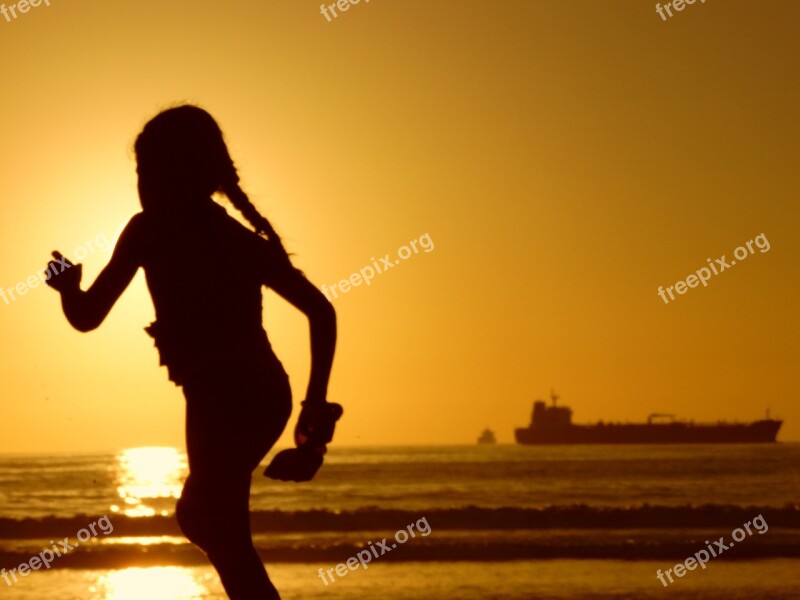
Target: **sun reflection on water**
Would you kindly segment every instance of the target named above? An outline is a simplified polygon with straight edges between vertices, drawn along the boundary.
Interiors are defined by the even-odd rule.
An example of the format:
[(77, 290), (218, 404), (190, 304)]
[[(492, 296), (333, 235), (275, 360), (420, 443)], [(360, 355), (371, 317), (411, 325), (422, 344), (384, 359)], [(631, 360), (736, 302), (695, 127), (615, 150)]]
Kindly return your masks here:
[(93, 590), (104, 600), (141, 600), (145, 597), (160, 600), (192, 600), (204, 598), (208, 598), (209, 590), (195, 579), (191, 572), (181, 567), (152, 567), (150, 568), (130, 568), (111, 572), (102, 576)]
[(187, 471), (186, 454), (173, 447), (141, 447), (123, 450), (117, 456), (117, 490), (123, 506), (114, 505), (110, 506), (113, 512), (133, 517), (144, 517), (170, 514), (174, 507), (174, 500), (180, 496), (183, 480)]

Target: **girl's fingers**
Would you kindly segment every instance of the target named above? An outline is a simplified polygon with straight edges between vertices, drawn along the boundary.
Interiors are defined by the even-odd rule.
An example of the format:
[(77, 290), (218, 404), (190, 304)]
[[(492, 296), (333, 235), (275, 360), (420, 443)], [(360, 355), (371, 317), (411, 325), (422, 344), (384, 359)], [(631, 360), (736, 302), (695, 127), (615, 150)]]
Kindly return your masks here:
[(65, 258), (61, 253), (57, 251), (53, 251), (52, 254), (53, 258), (55, 258), (58, 263), (63, 265), (74, 266), (72, 262), (68, 259)]

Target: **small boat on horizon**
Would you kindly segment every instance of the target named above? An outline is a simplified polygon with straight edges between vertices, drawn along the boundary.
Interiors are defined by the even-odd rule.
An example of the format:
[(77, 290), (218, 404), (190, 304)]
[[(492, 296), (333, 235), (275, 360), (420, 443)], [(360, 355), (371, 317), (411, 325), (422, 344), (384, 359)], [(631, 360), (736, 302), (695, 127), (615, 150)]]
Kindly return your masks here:
[(783, 421), (768, 418), (747, 423), (698, 423), (675, 420), (674, 415), (653, 413), (649, 416), (646, 423), (611, 423), (600, 421), (595, 424), (572, 424), (572, 410), (566, 406), (557, 406), (558, 395), (551, 391), (552, 406), (547, 407), (543, 400), (535, 400), (530, 426), (514, 430), (517, 444), (530, 445), (563, 444), (714, 444), (737, 443), (774, 443)]
[(494, 432), (487, 428), (486, 428), (477, 440), (477, 444), (496, 444), (496, 438)]

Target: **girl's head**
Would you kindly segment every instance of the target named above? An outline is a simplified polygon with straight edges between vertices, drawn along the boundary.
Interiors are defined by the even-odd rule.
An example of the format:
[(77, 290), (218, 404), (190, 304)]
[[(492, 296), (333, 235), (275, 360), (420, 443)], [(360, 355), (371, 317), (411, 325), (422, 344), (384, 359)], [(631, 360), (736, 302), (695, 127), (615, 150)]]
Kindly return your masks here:
[(211, 115), (201, 108), (190, 105), (183, 105), (161, 112), (147, 123), (135, 141), (139, 193), (143, 210), (150, 212), (171, 212), (190, 211), (200, 201), (207, 199), (215, 193), (224, 193), (235, 206), (259, 233), (267, 236), (280, 244), (280, 240), (268, 220), (259, 213), (239, 186), (239, 177), (224, 140), (221, 129)]
[(239, 181), (220, 129), (209, 113), (197, 107), (185, 105), (164, 111), (148, 122), (136, 140), (135, 147), (141, 201), (145, 210), (166, 208), (165, 204), (176, 204), (200, 197), (207, 197)]

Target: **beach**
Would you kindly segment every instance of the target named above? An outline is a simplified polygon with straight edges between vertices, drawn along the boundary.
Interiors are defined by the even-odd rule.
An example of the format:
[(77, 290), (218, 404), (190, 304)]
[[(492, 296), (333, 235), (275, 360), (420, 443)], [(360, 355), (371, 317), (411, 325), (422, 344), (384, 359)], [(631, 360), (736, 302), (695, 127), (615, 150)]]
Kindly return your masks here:
[[(793, 502), (800, 490), (797, 468), (800, 444), (691, 446), (526, 447), (509, 445), (377, 448), (333, 448), (316, 480), (301, 485), (273, 482), (254, 472), (250, 519), (256, 546), (284, 598), (373, 598), (377, 588), (385, 598), (656, 598), (668, 588), (672, 596), (709, 600), (719, 598), (793, 598), (800, 587), (800, 509)], [(3, 456), (0, 460), (0, 565), (11, 569), (64, 539), (69, 547), (49, 565), (4, 584), (4, 597), (16, 600), (42, 597), (57, 591), (59, 597), (104, 600), (140, 597), (153, 599), (224, 598), (219, 581), (203, 556), (182, 537), (172, 514), (186, 469), (185, 453), (173, 448), (139, 448), (111, 454), (47, 456)], [(656, 576), (722, 539), (727, 546), (740, 527), (742, 542), (665, 584)], [(93, 532), (90, 525), (105, 517), (110, 526)]]

